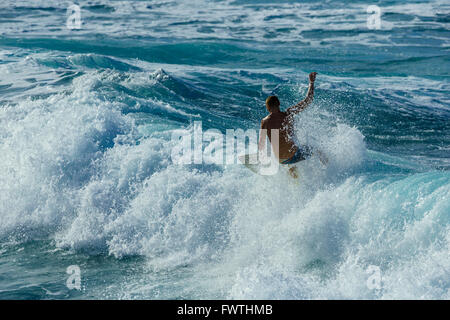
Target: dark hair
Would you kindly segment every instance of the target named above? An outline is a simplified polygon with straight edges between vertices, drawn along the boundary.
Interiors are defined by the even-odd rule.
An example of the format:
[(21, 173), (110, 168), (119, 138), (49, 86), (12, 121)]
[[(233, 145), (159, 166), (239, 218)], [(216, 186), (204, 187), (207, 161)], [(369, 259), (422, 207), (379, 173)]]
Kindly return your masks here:
[(269, 111), (271, 112), (277, 110), (279, 110), (280, 104), (279, 100), (277, 96), (269, 96), (266, 100), (266, 105)]

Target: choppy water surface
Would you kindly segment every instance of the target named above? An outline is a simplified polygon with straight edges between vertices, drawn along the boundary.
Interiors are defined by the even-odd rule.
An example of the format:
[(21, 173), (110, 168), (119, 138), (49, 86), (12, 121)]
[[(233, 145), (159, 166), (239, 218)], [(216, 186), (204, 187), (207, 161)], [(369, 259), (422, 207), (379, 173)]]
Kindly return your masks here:
[[(393, 299), (450, 299), (450, 129), (449, 38), (450, 6), (447, 1), (389, 1), (367, 2), (238, 0), (234, 1), (80, 1), (82, 28), (74, 31), (66, 28), (68, 1), (8, 1), (0, 3), (0, 298), (29, 299), (102, 298), (115, 299), (220, 298), (243, 299)], [(318, 71), (315, 102), (296, 121), (296, 139), (321, 148), (331, 161), (325, 169), (315, 157), (300, 165), (301, 184), (292, 183), (284, 173), (273, 177), (256, 176), (241, 166), (177, 165), (171, 162), (172, 134), (175, 130), (191, 130), (194, 121), (202, 121), (204, 129), (256, 128), (265, 114), (264, 101), (269, 94), (278, 94), (284, 108), (304, 98), (308, 72)], [(82, 291), (68, 290), (66, 268), (72, 264), (81, 267)], [(382, 10), (380, 31), (367, 29), (367, 5), (376, 3)], [(380, 290), (367, 285), (373, 267), (379, 268), (382, 279)]]

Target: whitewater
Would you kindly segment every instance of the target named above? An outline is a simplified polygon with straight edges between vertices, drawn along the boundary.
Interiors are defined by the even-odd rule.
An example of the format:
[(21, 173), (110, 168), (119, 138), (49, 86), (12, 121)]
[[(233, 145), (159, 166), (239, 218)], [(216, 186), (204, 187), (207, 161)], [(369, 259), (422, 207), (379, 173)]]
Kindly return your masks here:
[[(367, 2), (238, 0), (218, 1), (195, 0), (143, 1), (80, 1), (82, 25), (80, 29), (66, 28), (68, 1), (1, 1), (0, 6), (0, 299), (450, 299), (450, 28), (450, 6), (447, 1), (374, 1), (382, 10), (380, 30), (367, 29)], [(300, 183), (296, 183), (283, 171), (274, 176), (257, 176), (241, 165), (175, 164), (170, 157), (178, 142), (171, 138), (174, 132), (191, 132), (195, 121), (201, 121), (204, 129), (257, 129), (266, 113), (264, 102), (268, 95), (278, 95), (283, 110), (306, 96), (308, 73), (318, 71), (314, 103), (295, 119), (295, 139), (322, 150), (330, 162), (324, 167), (315, 156), (299, 164)], [(81, 290), (67, 287), (67, 267), (76, 265), (81, 271)]]

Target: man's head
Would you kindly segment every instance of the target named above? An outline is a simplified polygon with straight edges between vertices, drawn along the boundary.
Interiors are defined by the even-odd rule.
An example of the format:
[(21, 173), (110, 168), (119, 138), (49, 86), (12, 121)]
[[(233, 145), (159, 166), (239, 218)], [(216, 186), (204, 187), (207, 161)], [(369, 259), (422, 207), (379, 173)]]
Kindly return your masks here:
[(269, 112), (275, 112), (280, 111), (280, 104), (279, 100), (277, 96), (269, 96), (266, 100), (266, 107)]

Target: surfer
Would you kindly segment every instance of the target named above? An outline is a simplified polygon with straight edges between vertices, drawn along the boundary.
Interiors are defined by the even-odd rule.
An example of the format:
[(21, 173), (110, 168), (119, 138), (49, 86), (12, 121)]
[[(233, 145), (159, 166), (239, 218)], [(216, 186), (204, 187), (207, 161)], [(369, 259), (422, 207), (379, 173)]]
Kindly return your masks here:
[[(313, 151), (311, 147), (304, 145), (297, 146), (292, 139), (293, 135), (293, 119), (295, 115), (302, 111), (313, 101), (314, 95), (314, 84), (317, 73), (313, 72), (309, 74), (309, 86), (306, 98), (295, 105), (290, 107), (285, 111), (280, 111), (280, 103), (277, 96), (269, 96), (266, 100), (266, 108), (270, 114), (261, 120), (261, 129), (266, 129), (261, 131), (258, 147), (259, 150), (264, 150), (265, 146), (266, 136), (267, 135), (271, 143), (271, 129), (279, 129), (279, 147), (278, 154), (275, 154), (280, 163), (288, 165), (290, 166), (289, 172), (293, 178), (298, 178), (296, 167), (291, 165), (308, 158), (313, 154)], [(322, 163), (326, 163), (326, 159), (318, 150), (313, 150), (318, 153)]]

